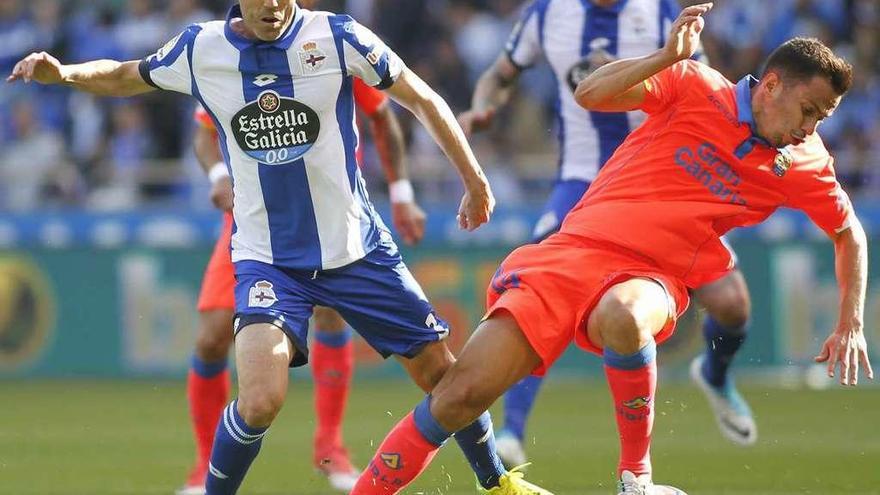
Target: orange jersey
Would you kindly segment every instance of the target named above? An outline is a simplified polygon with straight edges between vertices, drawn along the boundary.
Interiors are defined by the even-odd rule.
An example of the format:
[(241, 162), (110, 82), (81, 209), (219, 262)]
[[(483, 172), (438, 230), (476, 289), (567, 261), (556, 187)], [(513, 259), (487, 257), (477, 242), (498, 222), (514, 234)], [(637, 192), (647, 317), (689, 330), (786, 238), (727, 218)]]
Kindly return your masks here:
[(690, 287), (696, 287), (720, 277), (733, 267), (732, 256), (719, 237), (733, 228), (758, 224), (782, 206), (803, 210), (829, 236), (848, 228), (852, 205), (836, 180), (831, 157), (817, 134), (810, 135), (803, 144), (777, 149), (753, 134), (750, 87), (757, 81), (748, 76), (735, 85), (713, 69), (695, 61), (685, 59), (646, 80), (647, 94), (641, 109), (648, 113), (647, 120), (626, 139), (604, 166), (585, 195), (566, 218), (560, 231), (625, 247), (648, 258), (667, 273), (684, 281)]

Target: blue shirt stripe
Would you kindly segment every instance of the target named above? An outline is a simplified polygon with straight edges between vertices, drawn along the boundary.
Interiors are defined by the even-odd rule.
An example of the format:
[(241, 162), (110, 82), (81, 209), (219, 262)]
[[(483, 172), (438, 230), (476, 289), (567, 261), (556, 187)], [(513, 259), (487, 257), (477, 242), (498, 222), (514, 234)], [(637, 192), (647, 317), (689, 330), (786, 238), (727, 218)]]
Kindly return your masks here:
[[(319, 268), (322, 264), (320, 240), (304, 160), (299, 159), (288, 164), (278, 165), (258, 164), (258, 172), (268, 219), (273, 263), (290, 266), (314, 266)], [(294, 98), (295, 94), (291, 71), (286, 50), (267, 45), (253, 44), (240, 51), (239, 70), (241, 72), (245, 102), (255, 102), (261, 93), (270, 90), (277, 92), (282, 97)], [(255, 85), (255, 78), (261, 74), (272, 74), (279, 77), (271, 83), (262, 87)], [(312, 242), (302, 242), (309, 238)]]
[[(610, 7), (605, 8), (597, 6), (588, 0), (581, 0), (586, 10), (585, 24), (581, 40), (581, 56), (586, 57), (591, 51), (590, 45), (596, 38), (605, 38), (609, 43), (605, 49), (613, 56), (618, 56), (619, 14), (626, 4), (625, 0), (619, 2)], [(614, 113), (589, 111), (594, 126), (599, 136), (600, 150), (599, 167), (603, 166), (630, 132), (628, 117), (625, 112), (616, 112)]]

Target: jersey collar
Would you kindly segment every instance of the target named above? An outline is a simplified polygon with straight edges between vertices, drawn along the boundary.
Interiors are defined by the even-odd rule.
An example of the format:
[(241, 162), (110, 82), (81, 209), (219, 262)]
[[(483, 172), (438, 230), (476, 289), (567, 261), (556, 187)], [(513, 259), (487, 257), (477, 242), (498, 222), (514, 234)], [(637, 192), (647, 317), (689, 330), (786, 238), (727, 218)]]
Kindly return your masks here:
[(231, 27), (231, 20), (237, 17), (242, 17), (241, 9), (239, 4), (234, 4), (227, 13), (224, 31), (225, 35), (228, 41), (240, 51), (254, 45), (275, 47), (284, 50), (288, 50), (301, 27), (303, 22), (303, 9), (294, 4), (294, 17), (292, 21), (281, 37), (276, 40), (270, 42), (248, 39), (235, 32)]

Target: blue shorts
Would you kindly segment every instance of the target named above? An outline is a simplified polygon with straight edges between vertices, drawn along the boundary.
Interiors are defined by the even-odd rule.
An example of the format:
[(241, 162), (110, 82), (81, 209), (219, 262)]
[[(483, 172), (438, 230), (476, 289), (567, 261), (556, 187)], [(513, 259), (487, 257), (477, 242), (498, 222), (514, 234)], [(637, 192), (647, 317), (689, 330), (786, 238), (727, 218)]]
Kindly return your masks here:
[(559, 230), (563, 219), (567, 214), (577, 203), (588, 189), (590, 182), (579, 180), (561, 180), (556, 182), (550, 196), (545, 205), (541, 216), (533, 229), (532, 242), (537, 243)]
[(315, 305), (333, 308), (384, 358), (394, 354), (412, 358), (427, 344), (445, 338), (449, 332), (447, 323), (438, 317), (418, 284), (402, 260), (394, 241), (382, 243), (363, 258), (344, 267), (316, 272), (290, 269), (250, 260), (235, 262), (236, 287), (235, 291), (236, 311), (234, 329), (236, 334), (246, 326), (257, 323), (271, 323), (282, 329), (294, 345), (295, 351), (290, 367), (300, 366), (308, 362), (308, 349), (307, 345), (308, 321)]

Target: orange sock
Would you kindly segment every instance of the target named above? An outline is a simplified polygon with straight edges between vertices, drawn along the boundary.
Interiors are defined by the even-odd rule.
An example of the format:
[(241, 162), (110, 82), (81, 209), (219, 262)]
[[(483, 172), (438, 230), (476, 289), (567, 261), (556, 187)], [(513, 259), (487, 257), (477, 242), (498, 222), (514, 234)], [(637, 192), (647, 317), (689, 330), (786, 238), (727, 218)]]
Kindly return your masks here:
[(654, 400), (657, 382), (657, 374), (656, 359), (636, 369), (622, 369), (609, 366), (606, 359), (605, 372), (613, 398), (621, 446), (618, 470), (618, 476), (625, 469), (637, 475), (651, 473), (650, 445), (654, 414)]
[(310, 357), (315, 386), (314, 394), (317, 424), (314, 440), (315, 463), (319, 464), (323, 461), (322, 457), (330, 454), (333, 450), (342, 448), (342, 423), (350, 387), (354, 357), (352, 340), (348, 337), (341, 345), (329, 345), (319, 337), (313, 342)]
[(349, 495), (382, 495), (397, 494), (426, 468), (441, 447), (426, 440), (417, 428), (411, 412), (393, 428), (378, 449), (375, 455)]
[[(198, 367), (194, 367), (188, 372), (187, 391), (192, 425), (197, 451), (197, 460), (190, 477), (202, 477), (202, 482), (207, 469), (207, 465), (210, 458), (214, 437), (218, 422), (229, 399), (230, 387), (230, 374), (227, 368), (212, 376), (206, 377), (198, 373)], [(191, 482), (198, 481), (192, 478)]]

